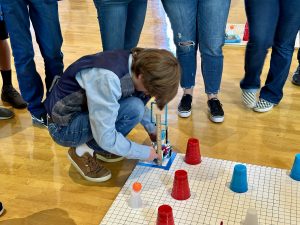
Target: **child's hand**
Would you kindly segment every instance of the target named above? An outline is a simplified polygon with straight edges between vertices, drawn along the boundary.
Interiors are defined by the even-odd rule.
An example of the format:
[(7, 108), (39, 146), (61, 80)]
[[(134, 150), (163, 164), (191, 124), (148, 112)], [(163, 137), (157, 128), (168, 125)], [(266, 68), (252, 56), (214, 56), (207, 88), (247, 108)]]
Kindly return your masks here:
[(147, 161), (154, 161), (152, 160), (157, 159), (161, 160), (161, 156), (160, 156), (157, 154), (155, 149), (151, 146), (150, 149), (151, 149), (149, 159), (148, 157)]
[(152, 142), (156, 142), (157, 138), (157, 137), (156, 133), (149, 133), (149, 136)]

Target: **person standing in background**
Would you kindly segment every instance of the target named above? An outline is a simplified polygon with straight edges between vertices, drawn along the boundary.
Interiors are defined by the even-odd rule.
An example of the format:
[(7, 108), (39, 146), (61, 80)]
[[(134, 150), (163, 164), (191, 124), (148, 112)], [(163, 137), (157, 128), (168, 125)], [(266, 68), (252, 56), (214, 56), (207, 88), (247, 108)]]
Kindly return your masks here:
[(117, 1), (97, 0), (93, 0), (97, 11), (101, 37), (102, 41), (103, 51), (121, 49), (126, 50), (130, 50), (137, 46), (143, 26), (144, 24), (147, 6), (147, 0), (123, 0)]
[(222, 49), (225, 39), (225, 31), (230, 5), (230, 0), (161, 0), (167, 15), (169, 17), (173, 32), (174, 40), (176, 47), (176, 53), (182, 69), (181, 86), (183, 89), (183, 95), (178, 106), (178, 113), (180, 117), (189, 117), (191, 114), (192, 106), (193, 90), (195, 85), (195, 81), (197, 64), (197, 50), (199, 46), (201, 57), (201, 69), (205, 86), (205, 92), (208, 98), (207, 102), (210, 120), (217, 123), (224, 121), (224, 112), (221, 104), (218, 98), (220, 87), (223, 68), (223, 58)]
[(297, 57), (298, 63), (297, 69), (296, 70), (293, 75), (292, 79), (292, 83), (296, 85), (300, 86), (300, 50), (298, 49)]
[(7, 102), (15, 108), (21, 109), (27, 107), (27, 104), (13, 86), (12, 83), (11, 59), (10, 56), (10, 48), (7, 40), (8, 38), (8, 34), (6, 28), (5, 21), (0, 16), (0, 67), (2, 79), (3, 83), (2, 88), (1, 98), (3, 102)]
[[(252, 108), (256, 112), (265, 112), (269, 111), (280, 102), (283, 96), (283, 88), (289, 73), (294, 47), (296, 36), (300, 26), (300, 13), (294, 9), (300, 8), (300, 0), (266, 0), (262, 1), (258, 0), (245, 0), (246, 13), (248, 21), (250, 34), (246, 49), (245, 60), (245, 73), (244, 78), (240, 81), (240, 86), (242, 90), (242, 98), (243, 102), (248, 108)], [(260, 78), (268, 50), (272, 46), (270, 66), (265, 84), (261, 89)], [(259, 100), (256, 100), (256, 95), (260, 89)]]
[(43, 57), (45, 66), (45, 85), (48, 92), (55, 76), (60, 76), (63, 72), (63, 55), (61, 51), (62, 42), (63, 42), (60, 26), (58, 12), (58, 5), (57, 0), (0, 0), (0, 13), (4, 19), (10, 38), (19, 85), (21, 93), (24, 99), (28, 104), (28, 109), (31, 114), (33, 124), (46, 127), (47, 123), (46, 111), (42, 102), (44, 95), (44, 88), (42, 80), (38, 72), (37, 72), (34, 60), (34, 52), (31, 33), (30, 30), (30, 20), (35, 31), (36, 39)]

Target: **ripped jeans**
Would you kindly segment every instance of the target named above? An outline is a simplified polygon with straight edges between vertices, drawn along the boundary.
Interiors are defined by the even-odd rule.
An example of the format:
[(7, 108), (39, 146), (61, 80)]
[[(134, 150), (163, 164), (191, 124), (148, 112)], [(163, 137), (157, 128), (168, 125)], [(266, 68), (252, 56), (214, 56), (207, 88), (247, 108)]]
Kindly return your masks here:
[(174, 42), (176, 46), (176, 53), (182, 69), (181, 84), (181, 88), (192, 88), (195, 84), (195, 79), (197, 64), (197, 50), (199, 45), (201, 56), (201, 69), (205, 87), (205, 92), (208, 94), (217, 94), (220, 88), (223, 66), (223, 59), (222, 48), (224, 44), (226, 24), (231, 0), (162, 0), (164, 8), (170, 20), (174, 36)]

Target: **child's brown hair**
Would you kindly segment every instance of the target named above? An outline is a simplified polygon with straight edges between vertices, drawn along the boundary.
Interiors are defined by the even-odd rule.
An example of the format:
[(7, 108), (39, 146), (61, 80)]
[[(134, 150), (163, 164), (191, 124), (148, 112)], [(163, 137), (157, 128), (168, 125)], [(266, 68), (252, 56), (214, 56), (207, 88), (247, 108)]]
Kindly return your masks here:
[(178, 61), (174, 55), (170, 52), (166, 50), (162, 49), (155, 49), (133, 48), (132, 50), (133, 60), (131, 69), (136, 76), (142, 74), (143, 76), (143, 85), (152, 97), (153, 95), (156, 99), (157, 106), (161, 109), (176, 96), (180, 80), (181, 72), (180, 66)]

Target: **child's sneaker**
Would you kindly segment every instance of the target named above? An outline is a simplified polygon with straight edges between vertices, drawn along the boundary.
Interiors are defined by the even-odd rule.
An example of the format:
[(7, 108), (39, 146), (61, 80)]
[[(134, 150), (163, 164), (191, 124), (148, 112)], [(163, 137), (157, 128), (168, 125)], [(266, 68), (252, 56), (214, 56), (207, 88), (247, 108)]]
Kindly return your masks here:
[(213, 98), (207, 101), (208, 106), (209, 116), (210, 120), (216, 123), (220, 123), (224, 121), (224, 112), (222, 108), (222, 104), (220, 102), (217, 98)]
[(184, 94), (178, 106), (178, 115), (181, 117), (186, 118), (190, 116), (191, 115), (192, 101), (192, 95), (186, 94)]
[(94, 182), (103, 182), (109, 180), (111, 177), (111, 171), (102, 166), (98, 159), (97, 159), (95, 153), (93, 157), (88, 153), (85, 153), (83, 156), (79, 157), (76, 153), (76, 152), (75, 148), (70, 148), (68, 152), (68, 157), (72, 164), (81, 175), (87, 180)]
[(246, 107), (250, 108), (254, 108), (256, 104), (256, 92), (246, 91), (248, 90), (242, 89), (242, 100)]
[(0, 216), (3, 214), (4, 210), (4, 208), (1, 202), (0, 203)]
[(31, 115), (32, 119), (32, 124), (35, 126), (44, 128), (48, 128), (47, 118), (47, 114), (45, 113), (39, 116), (37, 116)]
[(120, 161), (124, 159), (124, 157), (113, 154), (106, 151), (95, 151), (96, 155), (97, 158), (105, 162), (116, 162)]
[(274, 104), (267, 101), (261, 98), (259, 100), (253, 109), (254, 111), (259, 112), (266, 112), (271, 110), (274, 106)]

